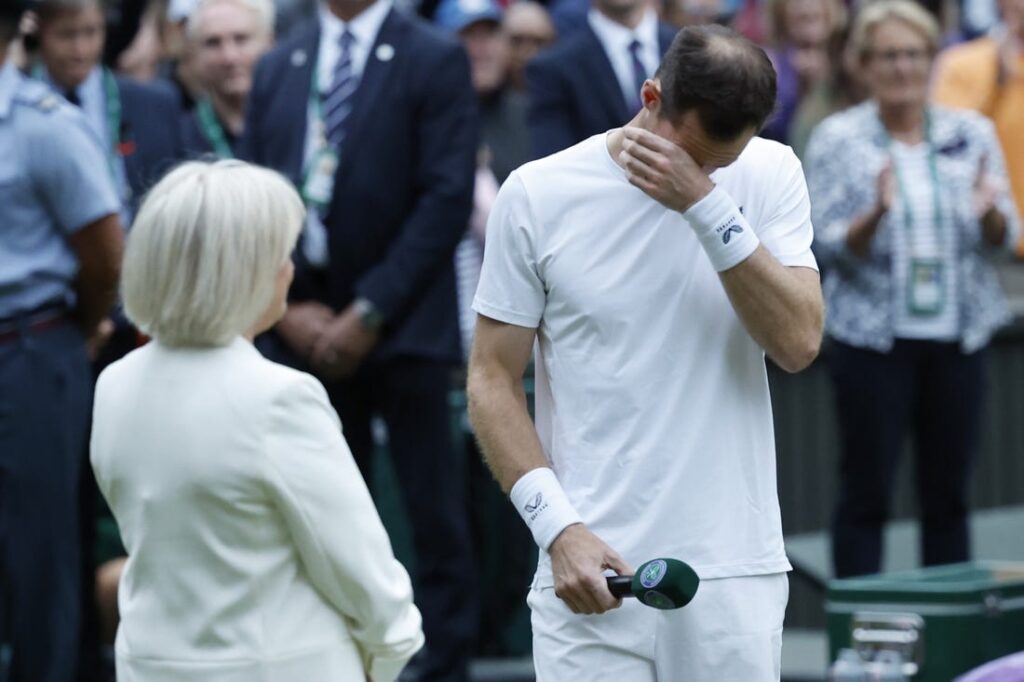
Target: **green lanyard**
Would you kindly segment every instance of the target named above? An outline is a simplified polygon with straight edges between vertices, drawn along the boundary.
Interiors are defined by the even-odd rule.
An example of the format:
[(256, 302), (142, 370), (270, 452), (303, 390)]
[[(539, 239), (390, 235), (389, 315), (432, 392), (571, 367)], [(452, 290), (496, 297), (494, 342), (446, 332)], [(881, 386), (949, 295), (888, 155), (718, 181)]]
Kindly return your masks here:
[(313, 65), (309, 95), (308, 106), (314, 113), (313, 119), (318, 128), (315, 132), (315, 142), (321, 150), (329, 144), (326, 138), (326, 124), (324, 120), (318, 80), (319, 68), (319, 55), (318, 53)]
[(216, 155), (222, 159), (234, 159), (234, 154), (227, 140), (224, 130), (216, 116), (210, 98), (203, 98), (196, 103), (196, 112), (202, 133), (213, 148)]
[(108, 135), (110, 143), (107, 153), (108, 162), (112, 178), (117, 182), (116, 164), (116, 157), (123, 156), (122, 145), (126, 143), (121, 138), (122, 114), (122, 106), (116, 81), (109, 69), (104, 68), (102, 72), (106, 101), (106, 108)]
[[(927, 148), (929, 171), (932, 188), (934, 219), (939, 237), (940, 247), (944, 233), (944, 217), (942, 209), (941, 192), (941, 187), (938, 170), (937, 157), (931, 137), (931, 112), (925, 111), (925, 141)], [(908, 238), (913, 228), (915, 219), (909, 198), (908, 191), (898, 164), (893, 163), (893, 168), (901, 201), (903, 205), (903, 220)], [(889, 138), (890, 154), (894, 143), (893, 139)]]

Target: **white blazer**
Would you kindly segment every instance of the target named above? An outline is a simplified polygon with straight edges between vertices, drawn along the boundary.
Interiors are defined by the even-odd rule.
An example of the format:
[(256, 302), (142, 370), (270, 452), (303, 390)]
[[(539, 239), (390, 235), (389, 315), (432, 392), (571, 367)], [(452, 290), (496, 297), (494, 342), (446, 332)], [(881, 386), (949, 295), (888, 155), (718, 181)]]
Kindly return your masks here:
[(322, 385), (314, 377), (265, 360), (248, 341), (240, 339), (223, 348), (175, 349), (153, 342), (106, 368), (97, 382), (90, 457), (99, 486), (115, 517), (129, 555), (119, 590), (120, 625), (115, 646), (118, 682), (364, 682), (391, 682), (424, 642), (420, 614), (413, 603), (409, 575), (393, 556), (390, 543)]

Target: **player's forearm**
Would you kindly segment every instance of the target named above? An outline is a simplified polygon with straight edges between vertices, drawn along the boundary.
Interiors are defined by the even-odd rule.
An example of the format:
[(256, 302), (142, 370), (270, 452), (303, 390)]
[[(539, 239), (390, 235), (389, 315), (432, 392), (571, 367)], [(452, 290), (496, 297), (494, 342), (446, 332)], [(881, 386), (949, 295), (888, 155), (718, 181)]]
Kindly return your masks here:
[(779, 263), (763, 246), (759, 246), (750, 257), (735, 267), (720, 273), (721, 280), (733, 306), (748, 332), (762, 346), (773, 361), (788, 372), (797, 372), (808, 366), (816, 357), (820, 348), (823, 327), (824, 309), (816, 272), (808, 268), (788, 268)]
[(549, 466), (528, 411), (526, 397), (521, 378), (511, 376), (500, 370), (471, 366), (467, 384), (469, 416), (486, 461), (503, 491), (507, 494), (520, 478), (533, 469)]

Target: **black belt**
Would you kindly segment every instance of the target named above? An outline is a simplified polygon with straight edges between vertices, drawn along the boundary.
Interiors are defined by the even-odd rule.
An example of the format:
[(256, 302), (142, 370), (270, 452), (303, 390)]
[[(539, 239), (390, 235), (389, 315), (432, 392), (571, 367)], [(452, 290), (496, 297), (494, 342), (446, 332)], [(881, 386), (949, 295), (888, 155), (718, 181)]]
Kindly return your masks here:
[(45, 304), (33, 310), (0, 320), (0, 344), (11, 341), (19, 337), (23, 332), (40, 333), (62, 326), (70, 320), (69, 310), (65, 302)]

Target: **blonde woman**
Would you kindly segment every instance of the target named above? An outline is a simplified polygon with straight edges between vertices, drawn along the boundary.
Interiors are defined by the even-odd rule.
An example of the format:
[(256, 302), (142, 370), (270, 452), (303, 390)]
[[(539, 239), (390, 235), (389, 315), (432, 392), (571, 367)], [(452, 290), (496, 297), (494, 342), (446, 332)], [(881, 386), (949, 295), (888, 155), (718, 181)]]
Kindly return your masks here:
[(810, 137), (806, 164), (815, 233), (815, 253), (825, 273), (826, 331), (832, 341), (826, 353), (835, 385), (841, 438), (839, 497), (833, 539), (833, 559), (838, 577), (878, 572), (881, 566), (881, 542), (895, 471), (907, 434), (913, 436), (916, 481), (922, 521), (921, 557), (926, 566), (968, 559), (967, 493), (985, 393), (984, 349), (995, 332), (1010, 316), (991, 261), (1012, 250), (1020, 225), (1006, 186), (1005, 165), (991, 122), (978, 114), (928, 105), (928, 86), (939, 39), (939, 27), (929, 13), (910, 0), (883, 0), (867, 5), (855, 20), (851, 38), (871, 98), (865, 103), (825, 119)]
[(188, 163), (169, 173), (148, 195), (133, 226), (125, 257), (122, 292), (128, 318), (155, 340), (105, 369), (97, 384), (92, 437), (92, 462), (98, 483), (116, 518), (129, 556), (118, 593), (121, 621), (115, 644), (119, 682), (254, 682), (393, 680), (423, 642), (420, 615), (413, 603), (409, 576), (397, 561), (321, 384), (315, 378), (262, 359), (250, 341), (282, 316), (292, 274), (291, 254), (304, 217), (301, 201), (289, 184), (276, 173), (238, 162)]

